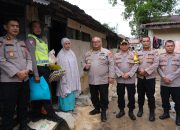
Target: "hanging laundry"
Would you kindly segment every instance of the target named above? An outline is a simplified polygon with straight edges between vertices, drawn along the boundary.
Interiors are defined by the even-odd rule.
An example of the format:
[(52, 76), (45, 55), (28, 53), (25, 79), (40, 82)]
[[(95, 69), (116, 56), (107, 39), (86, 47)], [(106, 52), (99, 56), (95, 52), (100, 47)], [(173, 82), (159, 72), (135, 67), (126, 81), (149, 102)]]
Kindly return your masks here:
[(163, 44), (163, 40), (162, 39), (158, 39), (155, 35), (153, 38), (153, 48), (158, 49), (163, 45), (162, 42)]

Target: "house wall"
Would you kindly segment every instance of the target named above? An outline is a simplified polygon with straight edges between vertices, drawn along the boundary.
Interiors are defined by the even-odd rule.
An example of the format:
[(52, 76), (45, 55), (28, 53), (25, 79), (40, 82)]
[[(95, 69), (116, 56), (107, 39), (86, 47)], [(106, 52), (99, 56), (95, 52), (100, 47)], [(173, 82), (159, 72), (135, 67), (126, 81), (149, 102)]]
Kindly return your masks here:
[(106, 34), (101, 33), (94, 30), (84, 25), (73, 20), (69, 18), (68, 17), (68, 22), (67, 26), (71, 28), (76, 29), (83, 32), (88, 33), (93, 37), (93, 36), (97, 36), (103, 38), (107, 39), (106, 38)]
[(170, 39), (175, 41), (180, 40), (180, 30), (179, 32), (180, 28), (179, 29), (175, 28), (173, 29), (163, 29), (153, 30), (149, 30), (149, 35), (152, 39), (154, 35), (155, 36), (156, 36), (161, 39), (165, 40), (169, 40)]
[[(72, 49), (74, 52), (77, 58), (77, 59), (79, 70), (80, 75), (81, 79), (81, 83), (82, 91), (84, 91), (88, 89), (88, 73), (83, 71), (82, 62), (83, 55), (90, 49), (90, 42), (88, 42), (80, 40), (71, 39), (72, 43)], [(84, 32), (90, 34), (91, 37), (96, 36), (101, 37), (103, 42), (103, 47), (107, 47), (107, 45), (106, 34), (104, 34), (100, 32), (98, 32), (84, 25), (69, 18), (68, 17), (67, 23), (67, 27)], [(37, 7), (31, 6), (27, 6), (26, 9), (27, 12), (26, 13), (27, 15), (25, 16), (30, 16), (26, 18), (28, 22), (32, 20), (37, 20), (39, 19)]]
[(88, 42), (83, 42), (85, 41), (71, 39), (72, 45), (72, 49), (74, 52), (77, 58), (77, 61), (80, 75), (81, 79), (81, 83), (82, 91), (83, 91), (87, 90), (88, 86), (88, 77), (87, 72), (84, 72), (83, 69), (82, 62), (83, 56), (90, 48), (90, 43)]
[(107, 45), (106, 34), (104, 34), (100, 32), (98, 32), (84, 25), (69, 18), (68, 17), (67, 27), (68, 27), (84, 32), (90, 34), (91, 37), (97, 36), (101, 38), (102, 38), (103, 47), (105, 47), (106, 49)]
[[(90, 46), (90, 42), (87, 42), (79, 40), (71, 39), (72, 43), (72, 50), (74, 51), (77, 58), (79, 70), (81, 79), (81, 83), (82, 91), (84, 91), (88, 89), (88, 76), (87, 72), (85, 72), (83, 71), (82, 60), (84, 54), (89, 50), (91, 45)], [(91, 37), (96, 36), (100, 37), (102, 38), (103, 46), (103, 47), (107, 47), (106, 35), (102, 33), (96, 31), (84, 25), (73, 20), (68, 18), (68, 22), (67, 25), (70, 29), (71, 28), (87, 33), (91, 35)]]
[[(153, 41), (153, 37), (155, 36), (158, 37), (158, 38), (166, 41), (167, 40), (173, 40), (177, 43), (175, 51), (176, 49), (176, 51), (180, 49), (177, 48), (180, 48), (179, 45), (180, 47), (179, 42), (180, 44), (180, 28), (171, 28), (169, 29), (164, 29), (150, 30), (148, 32), (149, 37), (150, 35), (151, 41)], [(162, 49), (158, 49), (158, 51), (159, 53), (163, 53), (165, 51), (164, 48), (160, 48)]]

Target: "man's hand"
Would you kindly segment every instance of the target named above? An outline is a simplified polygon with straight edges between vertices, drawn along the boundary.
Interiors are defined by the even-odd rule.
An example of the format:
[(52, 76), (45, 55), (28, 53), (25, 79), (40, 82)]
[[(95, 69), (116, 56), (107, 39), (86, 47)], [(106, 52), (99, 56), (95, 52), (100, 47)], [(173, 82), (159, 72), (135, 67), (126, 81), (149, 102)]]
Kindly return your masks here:
[(85, 69), (88, 70), (90, 69), (91, 63), (90, 65), (89, 63), (85, 65)]
[(113, 84), (114, 83), (114, 79), (109, 77), (108, 81), (109, 79), (109, 84)]
[(26, 75), (28, 76), (29, 72), (29, 70), (24, 70), (20, 71), (22, 72)]
[(164, 77), (162, 78), (165, 83), (167, 84), (171, 84), (172, 81), (167, 77)]
[(25, 77), (26, 79), (28, 75), (27, 71), (23, 70), (16, 73), (17, 76), (21, 81), (25, 79)]
[(129, 74), (128, 73), (124, 73), (124, 76), (123, 74), (122, 78), (127, 79), (129, 78)]
[(39, 84), (40, 80), (39, 76), (35, 76), (35, 78), (34, 79), (37, 84), (38, 82)]
[(139, 73), (141, 76), (145, 76), (146, 73), (145, 70), (142, 68), (139, 69)]
[(27, 78), (29, 73), (29, 70), (22, 70), (17, 73), (16, 74), (17, 76), (21, 81)]

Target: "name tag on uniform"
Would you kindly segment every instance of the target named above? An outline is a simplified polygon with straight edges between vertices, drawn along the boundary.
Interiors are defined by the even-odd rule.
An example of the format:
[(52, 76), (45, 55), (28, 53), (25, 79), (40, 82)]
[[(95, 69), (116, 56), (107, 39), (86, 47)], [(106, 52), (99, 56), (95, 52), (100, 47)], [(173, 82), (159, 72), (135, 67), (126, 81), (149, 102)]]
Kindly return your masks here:
[(102, 52), (98, 55), (101, 56), (105, 56), (105, 53)]

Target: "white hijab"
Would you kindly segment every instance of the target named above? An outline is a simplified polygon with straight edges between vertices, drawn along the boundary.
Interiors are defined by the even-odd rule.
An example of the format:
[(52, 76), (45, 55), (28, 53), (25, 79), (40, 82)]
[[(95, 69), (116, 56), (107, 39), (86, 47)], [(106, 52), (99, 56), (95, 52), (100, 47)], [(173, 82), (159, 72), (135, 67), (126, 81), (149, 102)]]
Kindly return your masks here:
[(74, 91), (75, 93), (76, 91), (76, 96), (78, 96), (80, 94), (81, 90), (80, 78), (79, 73), (77, 61), (76, 57), (74, 53), (71, 49), (67, 50), (64, 48), (64, 44), (65, 42), (69, 42), (71, 43), (69, 39), (67, 38), (63, 38), (61, 41), (61, 43), (63, 47), (60, 51), (57, 56), (57, 63), (61, 66), (64, 71), (65, 69), (65, 75), (61, 77), (59, 84), (58, 82), (57, 92), (57, 96), (65, 97), (68, 94)]

